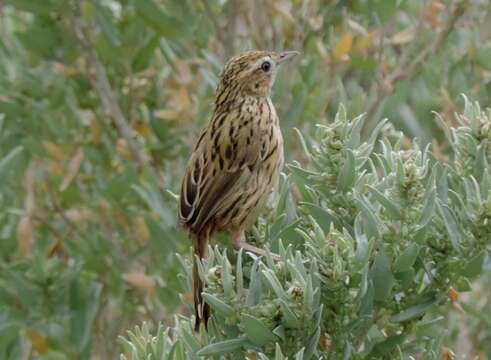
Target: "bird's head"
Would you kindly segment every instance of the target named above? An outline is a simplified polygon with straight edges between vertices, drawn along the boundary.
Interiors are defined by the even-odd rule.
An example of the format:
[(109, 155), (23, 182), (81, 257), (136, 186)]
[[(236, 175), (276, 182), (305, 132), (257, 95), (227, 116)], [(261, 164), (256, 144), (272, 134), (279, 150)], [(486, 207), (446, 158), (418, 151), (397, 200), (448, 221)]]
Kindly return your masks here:
[(232, 92), (238, 95), (263, 96), (269, 96), (279, 66), (291, 59), (299, 53), (295, 51), (276, 52), (270, 51), (249, 51), (240, 54), (229, 60), (225, 66), (220, 76), (219, 84), (217, 90), (217, 103), (220, 103), (220, 97), (224, 97), (231, 94), (226, 94)]

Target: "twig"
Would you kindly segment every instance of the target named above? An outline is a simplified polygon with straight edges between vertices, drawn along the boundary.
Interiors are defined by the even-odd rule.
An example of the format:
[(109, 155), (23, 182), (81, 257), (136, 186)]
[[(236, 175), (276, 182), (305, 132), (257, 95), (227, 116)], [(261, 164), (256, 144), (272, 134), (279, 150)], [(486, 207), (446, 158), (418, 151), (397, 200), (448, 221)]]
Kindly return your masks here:
[(432, 44), (427, 47), (409, 64), (401, 63), (389, 76), (387, 80), (389, 83), (393, 83), (399, 80), (404, 79), (414, 74), (420, 65), (424, 63), (430, 55), (438, 51), (443, 45), (445, 41), (454, 28), (457, 21), (465, 12), (465, 7), (463, 4), (466, 2), (461, 2), (455, 8), (450, 19), (445, 28), (437, 37)]
[(237, 23), (237, 18), (239, 14), (240, 6), (240, 2), (235, 0), (231, 0), (228, 5), (228, 22), (226, 26), (225, 38), (223, 44), (225, 52), (225, 57), (227, 58), (235, 53), (235, 43)]
[(54, 186), (50, 178), (47, 178), (47, 190), (50, 196), (51, 204), (53, 208), (58, 214), (61, 218), (69, 227), (69, 228), (66, 233), (70, 234), (75, 230), (79, 231), (78, 230), (78, 228), (76, 224), (71, 220), (67, 217), (61, 205), (58, 201), (57, 195), (54, 189)]
[(63, 236), (46, 218), (39, 214), (35, 213), (31, 214), (31, 215), (33, 219), (38, 221), (42, 223), (47, 229), (55, 238), (56, 239), (61, 239)]
[(7, 34), (6, 17), (4, 13), (4, 1), (2, 0), (0, 0), (0, 38), (6, 39), (5, 38)]
[(402, 59), (403, 59), (395, 69), (379, 83), (376, 97), (367, 110), (367, 120), (366, 125), (377, 111), (380, 105), (385, 99), (387, 97), (393, 93), (395, 84), (397, 82), (414, 76), (421, 67), (422, 64), (433, 54), (437, 52), (441, 49), (447, 38), (454, 28), (456, 23), (461, 17), (465, 13), (467, 1), (461, 1), (456, 6), (452, 13), (451, 17), (443, 31), (441, 31), (433, 42), (425, 48), (411, 61), (407, 59), (410, 57), (403, 53)]
[(212, 23), (215, 29), (215, 33), (219, 43), (223, 46), (225, 45), (224, 43), (223, 32), (222, 28), (218, 22), (217, 17), (213, 12), (209, 3), (207, 0), (203, 0), (204, 9), (209, 19)]
[(74, 26), (75, 32), (80, 44), (86, 52), (89, 67), (95, 71), (94, 75), (90, 77), (90, 82), (100, 98), (105, 109), (112, 117), (119, 132), (128, 145), (130, 151), (140, 166), (145, 167), (150, 165), (151, 159), (147, 155), (138, 145), (134, 140), (134, 132), (129, 124), (118, 103), (108, 78), (106, 70), (99, 60), (95, 51), (90, 41), (84, 24), (78, 19), (74, 19)]
[(151, 159), (134, 139), (134, 131), (124, 114), (116, 98), (115, 93), (110, 84), (105, 67), (99, 60), (96, 52), (92, 44), (89, 39), (87, 28), (79, 18), (74, 18), (74, 25), (75, 33), (82, 48), (86, 51), (89, 68), (94, 69), (95, 73), (89, 77), (93, 88), (101, 99), (103, 106), (113, 119), (119, 133), (125, 140), (132, 155), (138, 163), (140, 167), (149, 169), (158, 187), (164, 188), (164, 180), (163, 173), (154, 167)]

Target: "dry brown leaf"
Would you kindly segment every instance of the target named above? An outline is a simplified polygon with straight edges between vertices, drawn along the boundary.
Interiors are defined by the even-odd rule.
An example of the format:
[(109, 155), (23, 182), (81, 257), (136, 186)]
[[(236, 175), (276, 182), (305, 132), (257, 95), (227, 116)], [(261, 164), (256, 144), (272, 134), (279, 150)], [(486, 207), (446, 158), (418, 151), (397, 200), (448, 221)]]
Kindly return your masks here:
[(89, 209), (79, 208), (72, 208), (70, 209), (69, 209), (64, 212), (64, 216), (72, 222), (74, 223), (81, 224), (85, 222), (89, 219), (93, 217), (93, 215)]
[(151, 77), (155, 76), (157, 72), (155, 68), (152, 66), (149, 67), (143, 70), (137, 74), (138, 76), (147, 77)]
[(135, 223), (136, 235), (138, 242), (142, 245), (146, 244), (147, 243), (150, 236), (150, 233), (143, 216), (137, 216)]
[(64, 250), (63, 245), (58, 237), (56, 237), (54, 241), (47, 247), (45, 251), (45, 255), (50, 258), (51, 257), (52, 257), (56, 254), (64, 257), (68, 256)]
[(456, 358), (455, 354), (451, 349), (447, 347), (443, 347), (442, 349), (442, 353), (441, 358), (443, 360), (451, 360)]
[(295, 21), (294, 17), (292, 16), (291, 9), (292, 9), (291, 2), (286, 0), (277, 0), (273, 2), (273, 10), (277, 13), (282, 16), (287, 20), (292, 23), (296, 22)]
[(116, 147), (117, 153), (127, 158), (131, 158), (131, 154), (128, 147), (126, 140), (122, 138), (120, 138), (117, 140)]
[(70, 66), (57, 62), (56, 61), (53, 65), (53, 68), (54, 72), (65, 76), (73, 76), (79, 74), (79, 70), (77, 68)]
[(416, 31), (416, 27), (412, 26), (393, 35), (391, 39), (391, 43), (394, 44), (404, 44), (410, 42), (415, 39)]
[(335, 60), (343, 60), (351, 50), (353, 42), (353, 37), (351, 34), (347, 33), (348, 34), (343, 35), (340, 39), (336, 45), (333, 50), (333, 56)]
[(79, 172), (80, 166), (84, 157), (84, 153), (82, 148), (80, 147), (79, 147), (72, 158), (71, 159), (68, 165), (67, 173), (62, 182), (59, 189), (61, 192), (65, 191), (74, 179), (78, 173)]
[(95, 144), (99, 144), (101, 142), (102, 134), (102, 128), (97, 120), (98, 119), (93, 118), (90, 123), (89, 125), (91, 133), (92, 138), (92, 142)]
[(121, 211), (115, 211), (117, 212), (113, 213), (113, 218), (116, 223), (122, 227), (126, 228), (126, 230), (129, 226), (128, 222), (128, 218), (127, 214)]
[(148, 123), (142, 121), (138, 121), (134, 126), (135, 130), (142, 136), (146, 138), (152, 134), (152, 130)]
[(359, 23), (351, 19), (348, 19), (348, 26), (355, 32), (363, 36), (368, 36), (369, 33), (368, 32), (366, 28)]
[(445, 6), (441, 1), (435, 0), (424, 6), (423, 11), (423, 15), (430, 24), (435, 28), (439, 27), (441, 24), (439, 17), (440, 13), (445, 9)]
[(31, 329), (26, 329), (25, 334), (29, 339), (35, 351), (39, 353), (40, 354), (46, 353), (49, 349), (47, 338), (45, 335), (43, 335), (36, 331)]
[(257, 357), (255, 353), (251, 352), (246, 354), (246, 359), (249, 360), (257, 360)]
[(181, 60), (177, 60), (176, 59), (175, 64), (178, 70), (178, 75), (175, 79), (176, 82), (180, 85), (188, 85), (192, 83), (193, 77), (190, 66), (187, 62), (188, 61)]
[(191, 103), (188, 90), (184, 87), (181, 87), (179, 90), (179, 108), (182, 109), (186, 109), (190, 107), (191, 107)]
[(159, 109), (154, 112), (154, 116), (161, 119), (175, 119), (179, 118), (180, 112), (181, 111), (169, 109)]
[(64, 157), (64, 153), (60, 146), (48, 140), (43, 140), (42, 142), (43, 146), (47, 152), (50, 157), (56, 160), (62, 160)]
[(81, 123), (85, 126), (90, 126), (91, 122), (95, 119), (96, 115), (95, 114), (92, 110), (84, 109), (82, 109), (78, 111), (78, 116), (80, 120)]
[(451, 303), (453, 308), (461, 315), (465, 315), (465, 311), (461, 305), (458, 301), (452, 301)]
[(352, 49), (353, 52), (361, 53), (365, 53), (372, 43), (372, 39), (373, 40), (376, 33), (376, 31), (372, 31), (367, 34), (368, 35), (360, 36), (356, 37)]
[(25, 173), (24, 178), (24, 182), (26, 190), (26, 195), (24, 201), (24, 209), (27, 215), (31, 215), (34, 211), (35, 207), (35, 174), (36, 166), (34, 162), (30, 162), (28, 167)]
[(319, 346), (323, 348), (325, 351), (329, 351), (330, 345), (330, 340), (328, 335), (324, 332), (323, 331), (320, 335), (319, 342)]
[(149, 293), (154, 293), (155, 289), (155, 280), (147, 275), (143, 273), (139, 272), (125, 272), (122, 276), (125, 281), (132, 286), (140, 290), (143, 290)]
[(452, 301), (458, 301), (459, 293), (459, 292), (452, 287), (450, 287), (447, 291), (447, 295), (449, 296)]
[(117, 173), (117, 174), (122, 175), (124, 171), (124, 168), (121, 162), (120, 162), (116, 159), (112, 159), (110, 163), (111, 165)]
[(101, 211), (106, 212), (106, 213), (111, 211), (112, 209), (111, 203), (104, 199), (103, 199), (99, 201), (99, 206), (101, 210)]
[(63, 176), (64, 172), (64, 169), (61, 162), (56, 160), (49, 160), (47, 163), (47, 167), (49, 170), (50, 175), (55, 176)]
[(33, 225), (30, 216), (27, 215), (22, 217), (17, 225), (16, 231), (16, 235), (18, 243), (19, 253), (22, 258), (26, 258), (30, 255), (31, 249), (34, 242)]
[(321, 15), (317, 16), (312, 16), (308, 19), (308, 23), (312, 30), (316, 32), (320, 30), (322, 28), (324, 21), (324, 17)]
[(327, 59), (328, 57), (328, 53), (323, 41), (321, 37), (317, 37), (315, 40), (315, 44), (318, 51), (320, 55), (323, 59)]

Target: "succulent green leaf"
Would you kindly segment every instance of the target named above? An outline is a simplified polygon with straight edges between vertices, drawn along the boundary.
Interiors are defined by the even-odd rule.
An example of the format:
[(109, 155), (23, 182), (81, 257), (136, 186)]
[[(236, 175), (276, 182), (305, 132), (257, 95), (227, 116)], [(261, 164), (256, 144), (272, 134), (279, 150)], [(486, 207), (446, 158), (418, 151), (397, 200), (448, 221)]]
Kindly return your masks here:
[(272, 289), (274, 291), (278, 298), (285, 300), (287, 300), (287, 297), (285, 292), (280, 282), (273, 271), (270, 269), (266, 269), (262, 271), (262, 272)]
[(243, 292), (244, 288), (243, 281), (243, 269), (242, 265), (243, 253), (243, 249), (241, 248), (238, 253), (237, 255), (236, 272), (236, 292), (238, 296), (241, 296)]
[(280, 303), (282, 318), (281, 317), (282, 323), (286, 328), (299, 328), (301, 324), (298, 317), (295, 314), (291, 308), (288, 304), (287, 301), (280, 299)]
[(418, 316), (424, 313), (429, 309), (439, 302), (439, 299), (434, 299), (429, 301), (414, 305), (391, 317), (390, 320), (392, 322), (403, 322)]
[(371, 193), (374, 197), (385, 209), (390, 218), (395, 219), (401, 219), (402, 216), (400, 208), (396, 203), (388, 198), (382, 193), (372, 186), (369, 185), (368, 188)]
[(366, 230), (367, 234), (371, 237), (378, 238), (380, 237), (380, 231), (379, 229), (383, 226), (380, 220), (372, 208), (362, 196), (357, 196), (356, 201), (361, 211), (362, 217), (366, 226)]
[(338, 176), (337, 181), (338, 188), (345, 191), (349, 189), (353, 186), (356, 176), (355, 158), (353, 152), (349, 149), (345, 149), (345, 161)]
[(483, 251), (468, 261), (466, 265), (462, 271), (462, 275), (466, 277), (471, 279), (481, 274), (483, 269), (484, 261), (485, 260), (487, 255), (485, 251)]
[(304, 347), (299, 350), (301, 351), (298, 351), (295, 355), (295, 360), (302, 360), (304, 359), (305, 347)]
[(320, 327), (316, 327), (316, 328), (307, 343), (305, 349), (304, 359), (307, 360), (311, 359), (318, 347), (320, 336)]
[(360, 316), (369, 315), (370, 317), (373, 310), (375, 295), (375, 291), (373, 283), (373, 281), (369, 279), (367, 289), (363, 297), (361, 298), (359, 308), (359, 312)]
[(275, 360), (285, 360), (285, 357), (282, 352), (280, 345), (277, 342), (275, 345)]
[(305, 140), (302, 133), (301, 133), (299, 129), (294, 127), (293, 129), (295, 132), (299, 140), (305, 155), (306, 155), (309, 160), (312, 156), (309, 148), (306, 141)]
[(438, 200), (436, 204), (440, 215), (444, 221), (445, 227), (449, 236), (451, 243), (455, 250), (460, 251), (461, 235), (455, 216), (449, 207)]
[(442, 129), (449, 144), (453, 145), (453, 138), (451, 134), (450, 129), (447, 123), (440, 114), (434, 111), (432, 112), (435, 116), (435, 120), (438, 126)]
[(226, 257), (223, 261), (223, 267), (222, 282), (223, 286), (224, 294), (227, 297), (232, 297), (233, 295), (233, 279), (232, 270), (229, 262), (227, 258)]
[(365, 234), (358, 232), (355, 233), (356, 244), (356, 248), (354, 260), (354, 270), (359, 271), (363, 268), (368, 264), (370, 252), (369, 242)]
[(311, 203), (303, 202), (301, 204), (302, 208), (306, 209), (309, 213), (321, 227), (324, 232), (329, 232), (331, 225), (334, 221), (334, 217), (325, 209), (317, 205)]
[(377, 255), (371, 268), (369, 276), (374, 286), (374, 299), (378, 301), (382, 301), (387, 299), (390, 296), (394, 281), (394, 278), (391, 271), (390, 260), (387, 255), (382, 253)]
[(425, 201), (424, 206), (419, 219), (418, 222), (419, 227), (421, 228), (425, 226), (430, 222), (431, 218), (435, 205), (436, 195), (436, 191), (434, 187), (433, 187), (427, 192)]
[[(193, 359), (197, 358), (196, 353), (199, 349), (200, 349), (201, 345), (196, 337), (194, 332), (189, 326), (184, 327), (180, 329), (180, 337), (188, 353), (189, 354), (187, 355)], [(204, 326), (204, 324), (202, 328), (203, 330)]]
[(244, 338), (235, 339), (227, 340), (211, 344), (204, 347), (195, 354), (201, 357), (206, 356), (212, 356), (229, 354), (242, 348), (246, 344), (247, 340)]
[(311, 313), (313, 309), (314, 289), (313, 291), (312, 283), (312, 279), (309, 275), (307, 278), (307, 282), (304, 291), (304, 299), (303, 303), (306, 313)]
[(393, 271), (396, 272), (401, 272), (409, 270), (413, 265), (418, 255), (420, 248), (417, 244), (413, 243), (408, 246), (396, 260), (394, 264)]
[(369, 138), (367, 142), (371, 145), (375, 144), (375, 142), (378, 136), (380, 131), (385, 124), (387, 123), (388, 119), (383, 119), (378, 123), (372, 131)]
[(259, 346), (263, 346), (268, 343), (277, 340), (277, 337), (259, 320), (251, 315), (247, 314), (243, 314), (241, 317), (241, 324), (247, 337), (254, 345)]
[(14, 148), (6, 155), (0, 160), (0, 176), (3, 177), (6, 175), (6, 170), (7, 172), (9, 163), (23, 151), (23, 147), (22, 146), (18, 146)]
[(283, 325), (280, 325), (273, 329), (272, 333), (278, 337), (283, 341), (286, 341), (286, 337), (285, 328)]
[(352, 149), (354, 149), (360, 146), (361, 135), (361, 131), (365, 122), (366, 119), (365, 114), (362, 114), (353, 119), (353, 124), (350, 129), (349, 132), (347, 145)]
[(246, 306), (253, 306), (258, 303), (261, 296), (262, 290), (262, 283), (258, 268), (259, 268), (259, 259), (256, 259), (253, 264), (250, 273), (250, 279), (249, 288), (246, 299)]
[(230, 316), (234, 314), (234, 309), (229, 305), (215, 296), (211, 294), (207, 293), (203, 293), (203, 297), (208, 304), (215, 310), (219, 313), (223, 314), (225, 316)]
[(379, 359), (383, 357), (391, 352), (404, 342), (406, 335), (404, 334), (394, 335), (389, 337), (383, 341), (375, 344), (368, 356), (369, 359)]

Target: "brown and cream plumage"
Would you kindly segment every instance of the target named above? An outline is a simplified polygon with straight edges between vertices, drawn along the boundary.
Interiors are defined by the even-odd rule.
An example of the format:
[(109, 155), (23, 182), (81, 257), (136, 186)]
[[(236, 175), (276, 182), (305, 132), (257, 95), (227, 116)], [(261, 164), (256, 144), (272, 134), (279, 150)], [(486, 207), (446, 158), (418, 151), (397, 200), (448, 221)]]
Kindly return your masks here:
[[(195, 255), (201, 258), (206, 257), (207, 245), (212, 234), (218, 231), (228, 231), (235, 247), (261, 255), (265, 251), (246, 243), (244, 233), (254, 222), (270, 191), (276, 182), (283, 164), (283, 142), (277, 114), (270, 98), (271, 90), (279, 65), (293, 57), (297, 52), (248, 51), (232, 58), (223, 69), (216, 92), (215, 107), (212, 119), (202, 131), (189, 160), (182, 184), (179, 207), (179, 223), (188, 230), (192, 239)], [(198, 329), (200, 321), (207, 321), (209, 314), (208, 306), (202, 302), (203, 285), (198, 276), (196, 262), (193, 269), (194, 285), (194, 298), (196, 314), (196, 329)]]

